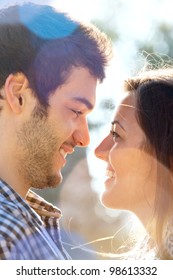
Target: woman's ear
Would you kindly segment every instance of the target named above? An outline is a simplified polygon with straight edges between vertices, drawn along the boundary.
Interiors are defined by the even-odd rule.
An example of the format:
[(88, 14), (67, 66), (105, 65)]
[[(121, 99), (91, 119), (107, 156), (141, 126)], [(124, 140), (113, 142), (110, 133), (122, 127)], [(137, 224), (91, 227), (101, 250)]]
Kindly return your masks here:
[(26, 94), (25, 96), (26, 91), (29, 87), (29, 85), (28, 81), (26, 77), (23, 73), (18, 73), (14, 74), (10, 74), (7, 78), (4, 87), (4, 96), (10, 107), (13, 112), (17, 114), (21, 113), (25, 104)]

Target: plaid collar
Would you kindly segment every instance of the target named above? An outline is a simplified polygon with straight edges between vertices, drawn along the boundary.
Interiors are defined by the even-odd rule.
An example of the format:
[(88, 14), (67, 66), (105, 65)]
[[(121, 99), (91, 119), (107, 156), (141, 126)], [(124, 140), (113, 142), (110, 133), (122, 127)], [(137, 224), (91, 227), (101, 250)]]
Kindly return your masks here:
[(49, 203), (44, 199), (37, 194), (31, 190), (29, 190), (26, 197), (26, 201), (35, 212), (42, 217), (52, 218), (59, 219), (61, 218), (62, 214), (59, 208), (56, 207), (50, 203)]
[(56, 222), (61, 218), (62, 214), (60, 210), (56, 207), (50, 203), (48, 202), (33, 191), (29, 190), (25, 199), (24, 199), (10, 187), (7, 183), (2, 180), (0, 180), (0, 194), (7, 199), (8, 203), (10, 203), (10, 200), (14, 205), (15, 201), (20, 209), (21, 210), (26, 209), (31, 215), (35, 219), (39, 215), (39, 219), (41, 216), (41, 220), (48, 220), (52, 219), (56, 220)]
[(8, 184), (1, 180), (0, 181), (0, 225), (1, 223), (0, 232), (1, 239), (0, 246), (0, 259), (71, 259), (67, 252), (63, 249), (61, 238), (59, 224), (59, 220), (61, 217), (61, 211), (29, 189), (26, 199), (23, 198), (11, 188)]

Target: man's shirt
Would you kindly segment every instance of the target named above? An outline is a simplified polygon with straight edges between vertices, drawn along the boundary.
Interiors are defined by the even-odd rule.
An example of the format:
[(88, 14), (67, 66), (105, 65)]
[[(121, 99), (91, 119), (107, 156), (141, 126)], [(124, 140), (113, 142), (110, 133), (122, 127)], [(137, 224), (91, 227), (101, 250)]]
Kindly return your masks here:
[(13, 260), (43, 260), (70, 259), (70, 258), (63, 248), (61, 242), (59, 226), (59, 220), (61, 216), (61, 211), (30, 190), (27, 195), (26, 200), (25, 200), (20, 196), (9, 186), (0, 179), (0, 259)]

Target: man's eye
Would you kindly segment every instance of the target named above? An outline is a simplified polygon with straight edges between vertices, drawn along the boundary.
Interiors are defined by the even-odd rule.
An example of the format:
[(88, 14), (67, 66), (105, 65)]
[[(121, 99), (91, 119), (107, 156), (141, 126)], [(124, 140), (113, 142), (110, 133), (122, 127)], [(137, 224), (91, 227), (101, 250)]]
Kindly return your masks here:
[(116, 141), (118, 137), (119, 139), (120, 135), (116, 132), (111, 130), (110, 132), (112, 135), (113, 140)]
[(76, 115), (78, 117), (83, 113), (79, 110), (72, 110)]

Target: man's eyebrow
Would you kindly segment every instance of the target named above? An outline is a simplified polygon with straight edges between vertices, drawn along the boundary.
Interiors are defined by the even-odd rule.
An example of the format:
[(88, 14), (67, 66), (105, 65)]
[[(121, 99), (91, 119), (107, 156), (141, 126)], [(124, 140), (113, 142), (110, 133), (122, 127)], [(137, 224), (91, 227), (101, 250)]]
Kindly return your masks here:
[(73, 97), (72, 100), (85, 104), (88, 109), (91, 110), (95, 107), (85, 98), (81, 97)]
[(125, 129), (122, 125), (118, 120), (115, 120), (111, 122), (112, 127), (114, 124), (118, 124), (125, 132)]

